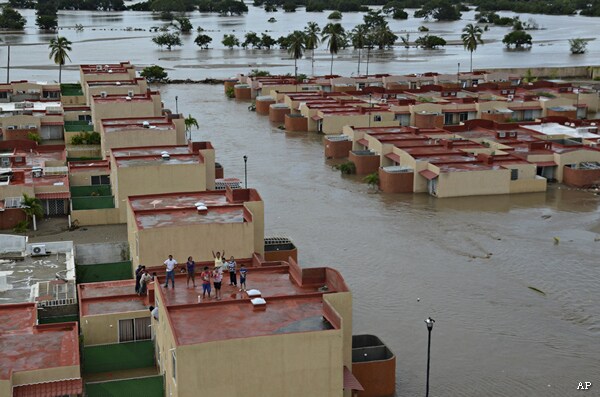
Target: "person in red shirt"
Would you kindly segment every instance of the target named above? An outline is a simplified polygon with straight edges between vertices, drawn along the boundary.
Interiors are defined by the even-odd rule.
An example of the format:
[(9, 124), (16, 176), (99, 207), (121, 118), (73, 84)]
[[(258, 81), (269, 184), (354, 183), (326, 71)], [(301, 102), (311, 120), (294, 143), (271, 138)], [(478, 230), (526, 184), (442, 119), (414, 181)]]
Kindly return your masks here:
[(209, 270), (208, 266), (205, 266), (200, 276), (202, 280), (203, 294), (203, 298), (207, 297), (206, 296), (207, 291), (208, 292), (208, 296), (210, 300), (211, 289), (210, 280), (212, 276), (211, 272)]

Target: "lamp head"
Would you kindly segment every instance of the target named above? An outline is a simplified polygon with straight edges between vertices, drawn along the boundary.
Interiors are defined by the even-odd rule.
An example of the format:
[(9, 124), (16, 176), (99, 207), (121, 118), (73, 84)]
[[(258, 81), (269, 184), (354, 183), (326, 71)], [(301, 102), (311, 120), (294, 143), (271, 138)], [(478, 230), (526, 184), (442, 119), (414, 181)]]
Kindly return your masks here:
[(243, 158), (245, 162), (247, 161), (248, 157), (247, 155), (244, 155)]
[(430, 317), (429, 317), (425, 320), (424, 320), (426, 324), (428, 330), (431, 331), (435, 322), (435, 320)]

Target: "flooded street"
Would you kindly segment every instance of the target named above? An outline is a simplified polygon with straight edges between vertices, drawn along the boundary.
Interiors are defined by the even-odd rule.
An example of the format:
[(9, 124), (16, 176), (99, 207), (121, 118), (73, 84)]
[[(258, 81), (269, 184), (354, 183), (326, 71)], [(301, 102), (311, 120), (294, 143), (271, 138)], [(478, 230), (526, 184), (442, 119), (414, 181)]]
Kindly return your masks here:
[[(424, 393), (427, 333), (423, 320), (430, 315), (437, 321), (432, 334), (431, 392), (435, 396), (575, 396), (577, 383), (583, 379), (597, 380), (600, 373), (600, 292), (599, 243), (594, 241), (599, 229), (598, 196), (555, 186), (546, 194), (440, 199), (422, 195), (396, 195), (370, 194), (367, 185), (358, 179), (342, 177), (324, 159), (320, 135), (282, 132), (269, 123), (268, 119), (247, 111), (247, 104), (225, 99), (220, 86), (161, 86), (165, 103), (173, 103), (177, 94), (180, 112), (193, 114), (202, 125), (195, 139), (211, 139), (217, 150), (217, 160), (224, 165), (226, 175), (243, 178), (243, 154), (248, 155), (248, 185), (258, 188), (265, 202), (267, 234), (288, 234), (299, 247), (302, 266), (328, 265), (340, 269), (354, 295), (354, 333), (377, 333), (397, 354), (397, 396), (414, 396)], [(560, 244), (554, 245), (554, 237), (560, 237)], [(528, 287), (544, 291), (544, 296)]]
[[(201, 126), (194, 139), (212, 141), (226, 176), (244, 178), (243, 155), (248, 155), (248, 185), (257, 188), (265, 201), (266, 234), (287, 234), (299, 247), (301, 266), (333, 266), (341, 271), (354, 295), (354, 333), (376, 333), (397, 355), (397, 396), (408, 397), (424, 394), (426, 369), (427, 331), (423, 321), (428, 315), (437, 320), (432, 333), (431, 396), (575, 396), (578, 382), (591, 381), (600, 387), (600, 265), (600, 241), (594, 241), (600, 232), (599, 198), (592, 194), (553, 185), (547, 193), (508, 196), (437, 199), (424, 195), (374, 195), (359, 178), (341, 177), (324, 158), (321, 136), (311, 133), (286, 133), (246, 108), (248, 104), (225, 99), (222, 86), (174, 85), (160, 87), (165, 104), (172, 109), (177, 95), (180, 113), (196, 116)], [(201, 51), (193, 44), (194, 34), (184, 38), (184, 49), (161, 51), (150, 41), (151, 33), (109, 29), (160, 26), (148, 13), (112, 13), (60, 12), (59, 25), (67, 27), (82, 22), (85, 31), (63, 30), (59, 33), (73, 41), (72, 66), (63, 73), (63, 81), (79, 80), (75, 64), (129, 61), (139, 66), (155, 63), (169, 68), (170, 78), (225, 77), (250, 70), (248, 64), (283, 65), (269, 68), (272, 73), (293, 72), (293, 63), (281, 50), (251, 51), (223, 49), (220, 41), (224, 33), (272, 30), (275, 37), (303, 27), (309, 18), (324, 26), (328, 14), (268, 14), (251, 6), (249, 16), (224, 18), (195, 12), (191, 23), (205, 27), (214, 38), (213, 50)], [(599, 20), (585, 17), (534, 16), (545, 31), (532, 32), (533, 37), (550, 41), (527, 52), (506, 52), (500, 42), (486, 44), (474, 54), (475, 67), (600, 64), (600, 42), (590, 41), (590, 53), (579, 57), (569, 56), (567, 38), (596, 36)], [(47, 42), (53, 35), (36, 35), (33, 12), (25, 11), (29, 25), (25, 35), (0, 35), (12, 47), (11, 79), (54, 80), (58, 74), (48, 59)], [(371, 64), (370, 72), (400, 73), (433, 71), (454, 72), (459, 61), (466, 69), (469, 55), (459, 46), (451, 46), (437, 51), (395, 49)], [(434, 34), (442, 32), (447, 40), (456, 40), (472, 12), (464, 20), (451, 23), (426, 23)], [(349, 49), (337, 58), (334, 71), (343, 75), (355, 71), (356, 60)], [(390, 21), (393, 31), (414, 30), (424, 22), (412, 18), (407, 21)], [(329, 71), (328, 54), (321, 48), (317, 53), (317, 74)], [(359, 23), (362, 15), (347, 13), (341, 23), (348, 29)], [(483, 37), (500, 41), (508, 28), (492, 28)], [(310, 72), (310, 59), (299, 63), (299, 72)], [(272, 15), (279, 20), (273, 25), (265, 21)], [(1, 49), (0, 59), (5, 59), (6, 49)]]

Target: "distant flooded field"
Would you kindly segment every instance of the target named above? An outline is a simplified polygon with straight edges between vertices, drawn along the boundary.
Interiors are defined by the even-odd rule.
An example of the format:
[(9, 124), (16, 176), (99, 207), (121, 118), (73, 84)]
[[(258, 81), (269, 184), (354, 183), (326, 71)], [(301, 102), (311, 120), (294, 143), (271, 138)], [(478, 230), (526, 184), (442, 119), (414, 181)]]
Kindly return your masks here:
[[(170, 78), (183, 79), (225, 78), (257, 68), (269, 69), (273, 73), (293, 73), (293, 61), (283, 49), (262, 50), (226, 49), (221, 43), (224, 34), (234, 34), (243, 41), (243, 36), (248, 32), (266, 33), (275, 38), (303, 29), (308, 21), (316, 21), (322, 28), (328, 21), (329, 12), (307, 13), (301, 9), (294, 13), (268, 13), (249, 4), (249, 13), (243, 16), (223, 17), (213, 14), (195, 12), (188, 15), (194, 27), (194, 33), (182, 36), (183, 46), (169, 51), (158, 47), (150, 40), (155, 34), (148, 30), (167, 23), (154, 18), (151, 12), (115, 12), (59, 11), (59, 34), (74, 42), (71, 57), (73, 64), (114, 62), (119, 58), (126, 59), (139, 66), (158, 64), (169, 69)], [(600, 18), (576, 16), (557, 16), (520, 14), (521, 20), (534, 19), (542, 30), (529, 31), (535, 43), (530, 50), (512, 51), (506, 50), (500, 40), (511, 29), (507, 27), (491, 27), (483, 35), (484, 43), (474, 54), (474, 68), (594, 65), (600, 64), (600, 41), (596, 40)], [(437, 50), (407, 49), (399, 45), (392, 50), (374, 50), (370, 58), (369, 73), (456, 72), (459, 62), (461, 71), (469, 69), (469, 56), (460, 43), (461, 30), (468, 23), (475, 22), (473, 11), (463, 13), (463, 20), (451, 22), (434, 22), (412, 18), (413, 10), (408, 10), (409, 20), (389, 20), (390, 26), (397, 36), (409, 34), (411, 42), (419, 37), (418, 27), (424, 25), (430, 29), (429, 33), (441, 36), (453, 44)], [(5, 43), (13, 45), (11, 53), (11, 78), (58, 79), (52, 74), (48, 74), (46, 69), (55, 67), (48, 58), (47, 44), (54, 34), (42, 34), (35, 28), (35, 11), (21, 10), (28, 23), (24, 34), (0, 34)], [(334, 73), (348, 75), (357, 71), (358, 50), (345, 49), (334, 58)], [(330, 56), (324, 44), (315, 53), (315, 74), (329, 74)], [(593, 39), (588, 46), (588, 53), (575, 56), (570, 54), (568, 40), (577, 37)], [(194, 44), (195, 30), (200, 25), (213, 40), (209, 50), (201, 50)], [(344, 13), (340, 22), (347, 31), (362, 22), (362, 13)], [(298, 62), (299, 73), (311, 74), (310, 54), (306, 54), (306, 58)], [(3, 48), (0, 52), (0, 80), (4, 79), (7, 52)], [(67, 65), (64, 80), (75, 80), (78, 76), (76, 67)], [(84, 30), (78, 33), (74, 28), (77, 23), (83, 25)], [(278, 22), (268, 23), (270, 17), (275, 17)], [(503, 12), (502, 16), (513, 16), (517, 14)], [(366, 72), (364, 63), (360, 72)]]

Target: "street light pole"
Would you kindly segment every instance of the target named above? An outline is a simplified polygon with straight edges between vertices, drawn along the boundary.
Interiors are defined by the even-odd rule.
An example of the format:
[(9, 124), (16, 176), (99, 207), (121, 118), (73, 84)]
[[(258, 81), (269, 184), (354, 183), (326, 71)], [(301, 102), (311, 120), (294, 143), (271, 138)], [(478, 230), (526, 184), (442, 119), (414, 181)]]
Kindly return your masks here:
[[(370, 129), (371, 125), (371, 111), (369, 111), (368, 114), (368, 126)], [(373, 94), (369, 93), (369, 103), (372, 110), (373, 105), (372, 102), (372, 95)]]
[(460, 84), (460, 76), (459, 78), (460, 72), (460, 63), (459, 61), (457, 68), (457, 84), (461, 85)]
[(179, 114), (178, 109), (178, 96), (175, 96), (176, 112), (176, 114)]
[(426, 389), (426, 397), (430, 396), (429, 395), (429, 388), (430, 366), (430, 355), (431, 337), (431, 333), (433, 326), (435, 322), (431, 317), (428, 317), (425, 321), (427, 327), (428, 333), (428, 341), (427, 362), (427, 368)]
[(248, 156), (246, 155), (243, 156), (244, 164), (244, 181), (245, 187), (247, 190), (247, 164)]

